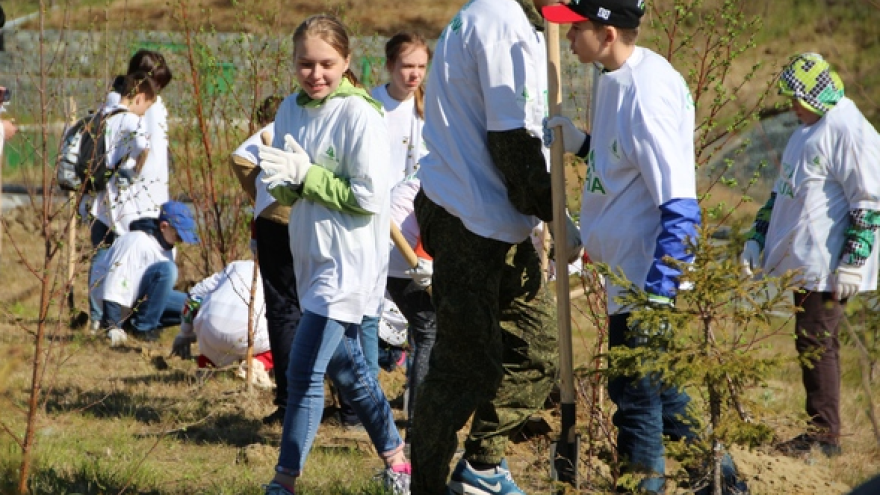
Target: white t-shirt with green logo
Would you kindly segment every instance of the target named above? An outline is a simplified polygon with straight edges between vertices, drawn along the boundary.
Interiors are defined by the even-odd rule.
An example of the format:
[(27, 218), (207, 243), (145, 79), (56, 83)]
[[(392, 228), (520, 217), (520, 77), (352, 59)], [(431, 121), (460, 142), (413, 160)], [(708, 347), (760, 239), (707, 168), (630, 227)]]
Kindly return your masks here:
[[(694, 148), (694, 105), (688, 88), (680, 74), (661, 56), (645, 48), (638, 47), (620, 69), (602, 74), (599, 79), (593, 130), (582, 199), (580, 226), (584, 247), (593, 261), (606, 263), (613, 269), (621, 268), (629, 280), (639, 287), (644, 287), (654, 256), (658, 236), (661, 232), (661, 213), (659, 207), (673, 199), (692, 199), (696, 197)], [(608, 310), (610, 314), (618, 313), (623, 308), (613, 299), (621, 293), (621, 288), (608, 285)]]
[[(249, 307), (254, 270), (254, 262), (250, 260), (239, 260), (230, 263), (222, 270), (196, 284), (189, 292), (190, 297), (198, 297), (202, 299), (201, 305), (193, 321), (193, 331), (197, 334), (200, 353), (212, 361), (216, 367), (228, 366), (245, 357), (248, 345)], [(270, 350), (266, 316), (266, 309), (262, 282), (258, 272), (254, 293), (254, 354), (260, 354)]]
[(364, 99), (356, 96), (330, 98), (319, 108), (306, 108), (296, 105), (296, 94), (285, 99), (279, 108), (275, 122), (274, 146), (282, 149), (285, 135), (290, 134), (308, 154), (313, 166), (320, 166), (349, 181), (353, 194), (361, 208), (373, 214), (367, 215), (344, 213), (313, 201), (300, 199), (293, 204), (289, 219), (290, 244), (300, 301), (302, 309), (343, 322), (360, 323), (364, 315), (379, 316), (386, 281), (389, 250), (391, 169), (389, 140), (382, 115)]
[(382, 85), (372, 89), (372, 96), (383, 105), (385, 112), (384, 116), (391, 145), (392, 175), (392, 185), (400, 182), (417, 171), (422, 157), (427, 153), (422, 136), (424, 121), (416, 114), (414, 96), (402, 102), (395, 99), (388, 94), (387, 85)]
[[(765, 242), (764, 270), (772, 275), (780, 275), (789, 270), (799, 270), (798, 283), (808, 290), (834, 292), (834, 279), (831, 275), (837, 268), (844, 245), (846, 230), (850, 224), (849, 213), (851, 209), (880, 210), (880, 136), (849, 98), (843, 98), (818, 122), (809, 126), (801, 125), (792, 134), (783, 153), (780, 175), (774, 186), (776, 197)], [(875, 246), (862, 271), (861, 291), (875, 290), (877, 286), (878, 249), (875, 238)]]
[(546, 113), (547, 68), (545, 39), (528, 20), (521, 7), (513, 0), (475, 0), (465, 5), (443, 32), (437, 43), (426, 90), (424, 136), (429, 154), (422, 159), (419, 173), (425, 194), (434, 202), (461, 220), (467, 229), (478, 235), (510, 243), (519, 243), (526, 239), (539, 220), (516, 210), (509, 200), (504, 178), (492, 160), (487, 147), (487, 132), (524, 128), (540, 140), (542, 133), (542, 120)]

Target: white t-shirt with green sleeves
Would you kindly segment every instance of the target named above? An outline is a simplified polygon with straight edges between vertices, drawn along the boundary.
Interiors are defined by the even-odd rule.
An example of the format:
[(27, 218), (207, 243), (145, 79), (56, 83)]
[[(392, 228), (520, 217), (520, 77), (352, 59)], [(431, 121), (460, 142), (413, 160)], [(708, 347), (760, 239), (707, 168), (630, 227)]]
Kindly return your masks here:
[[(789, 270), (799, 270), (798, 282), (804, 288), (815, 291), (830, 292), (835, 291), (833, 273), (837, 268), (844, 245), (851, 209), (880, 210), (880, 136), (849, 98), (843, 98), (815, 124), (796, 128), (789, 140), (783, 154), (780, 175), (774, 186), (776, 197), (765, 241), (764, 270), (772, 275), (780, 275)], [(875, 239), (874, 249), (862, 270), (861, 292), (875, 290), (877, 286), (878, 250)]]
[(343, 322), (360, 323), (364, 315), (379, 316), (386, 278), (389, 250), (391, 169), (389, 140), (382, 115), (364, 99), (356, 96), (330, 98), (316, 109), (297, 106), (295, 93), (283, 101), (276, 115), (274, 147), (283, 148), (285, 134), (290, 134), (308, 154), (313, 165), (322, 167), (348, 182), (360, 208), (371, 213), (365, 215), (342, 212), (307, 199), (299, 199), (292, 205), (289, 222), (290, 244), (300, 301), (302, 309)]

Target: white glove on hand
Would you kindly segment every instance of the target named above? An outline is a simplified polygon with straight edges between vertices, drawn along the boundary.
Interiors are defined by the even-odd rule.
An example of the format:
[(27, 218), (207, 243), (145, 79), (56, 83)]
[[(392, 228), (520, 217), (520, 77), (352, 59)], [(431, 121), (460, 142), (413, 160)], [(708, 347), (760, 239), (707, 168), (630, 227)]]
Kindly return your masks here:
[[(579, 229), (570, 216), (566, 212), (566, 234), (567, 262), (570, 264), (575, 262), (583, 256), (583, 246), (581, 240), (581, 235)], [(555, 230), (551, 221), (548, 224), (551, 234), (555, 235)]]
[(196, 341), (196, 335), (190, 335), (178, 334), (175, 338), (172, 345), (171, 356), (178, 356), (182, 359), (186, 360), (192, 358), (190, 345)]
[(577, 153), (583, 145), (587, 137), (586, 133), (577, 128), (573, 122), (568, 118), (563, 116), (555, 116), (543, 120), (543, 139), (545, 147), (550, 147), (554, 140), (554, 136), (553, 129), (558, 126), (561, 127), (564, 147), (565, 151), (569, 153)]
[(415, 284), (422, 289), (426, 289), (432, 284), (433, 266), (433, 262), (430, 260), (419, 258), (417, 266), (406, 271), (404, 273), (412, 278)]
[(308, 155), (294, 139), (290, 134), (285, 134), (285, 149), (283, 150), (264, 145), (258, 145), (259, 152), (260, 166), (265, 173), (261, 180), (273, 188), (283, 183), (298, 185), (302, 184), (308, 171), (312, 165)]
[(859, 267), (842, 264), (838, 266), (835, 283), (835, 293), (838, 301), (847, 299), (859, 292), (862, 279)]
[(752, 277), (754, 272), (760, 265), (761, 248), (759, 243), (754, 240), (747, 240), (744, 245), (740, 260), (743, 275), (747, 277)]

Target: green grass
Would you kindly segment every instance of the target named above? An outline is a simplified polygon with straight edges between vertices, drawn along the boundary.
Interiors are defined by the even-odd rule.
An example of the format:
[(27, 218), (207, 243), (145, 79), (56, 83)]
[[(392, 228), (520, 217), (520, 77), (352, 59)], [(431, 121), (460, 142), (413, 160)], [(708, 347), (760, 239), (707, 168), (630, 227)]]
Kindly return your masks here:
[[(134, 347), (117, 352), (109, 350), (101, 340), (88, 340), (79, 348), (68, 348), (62, 374), (51, 380), (45, 394), (45, 411), (40, 416), (31, 486), (32, 493), (118, 493), (125, 487), (129, 493), (166, 494), (213, 493), (236, 494), (261, 493), (259, 486), (272, 478), (281, 428), (262, 427), (258, 419), (272, 408), (269, 392), (245, 393), (241, 382), (223, 374), (200, 386), (193, 374), (193, 363), (173, 360), (170, 369), (160, 370), (154, 366), (156, 356), (164, 355), (165, 343), (155, 355), (140, 354)], [(312, 452), (298, 492), (306, 494), (381, 494), (385, 492), (373, 477), (382, 465), (366, 438), (342, 438), (330, 427), (322, 427), (323, 433)], [(17, 476), (19, 454), (9, 435), (0, 435), (0, 493), (11, 493)], [(21, 403), (28, 368), (20, 366), (12, 378), (10, 403)], [(21, 434), (24, 418), (18, 414), (3, 415), (12, 431)]]

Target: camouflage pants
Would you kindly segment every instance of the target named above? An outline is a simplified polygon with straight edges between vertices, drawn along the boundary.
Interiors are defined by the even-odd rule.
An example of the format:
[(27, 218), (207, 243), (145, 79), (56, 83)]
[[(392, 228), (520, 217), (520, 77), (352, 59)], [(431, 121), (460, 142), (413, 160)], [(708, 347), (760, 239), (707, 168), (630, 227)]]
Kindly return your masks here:
[(503, 458), (509, 436), (518, 429), (531, 414), (542, 406), (553, 385), (557, 371), (557, 332), (553, 297), (542, 283), (539, 257), (530, 240), (514, 245), (476, 235), (467, 230), (459, 219), (435, 204), (420, 192), (414, 203), (425, 249), (434, 257), (433, 298), (437, 321), (437, 338), (432, 351), (428, 373), (417, 393), (412, 429), (413, 495), (445, 495), (449, 465), (457, 445), (457, 433), (474, 414), (472, 427), (465, 445), (465, 458), (475, 462), (498, 463)]

